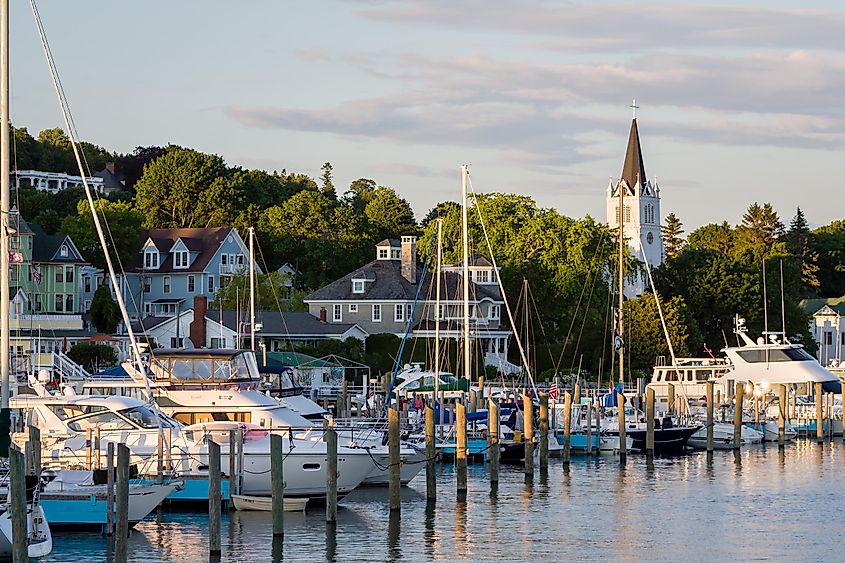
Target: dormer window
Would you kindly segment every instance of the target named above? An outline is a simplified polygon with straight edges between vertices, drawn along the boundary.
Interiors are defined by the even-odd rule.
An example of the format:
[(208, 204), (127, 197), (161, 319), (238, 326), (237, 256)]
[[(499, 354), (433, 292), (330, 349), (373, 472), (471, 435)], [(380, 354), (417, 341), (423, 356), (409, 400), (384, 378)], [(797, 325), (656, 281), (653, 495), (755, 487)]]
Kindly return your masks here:
[(365, 284), (364, 280), (352, 280), (352, 292), (355, 294), (363, 294), (365, 290)]
[(144, 265), (145, 269), (159, 269), (159, 254), (155, 249), (145, 250)]
[(377, 258), (380, 260), (387, 260), (389, 256), (389, 248), (383, 247), (377, 248), (378, 252)]
[(401, 259), (401, 249), (393, 248), (391, 248), (391, 259)]
[(174, 268), (187, 268), (189, 264), (189, 252), (181, 250), (174, 252)]
[(489, 281), (489, 271), (487, 270), (480, 270), (476, 272), (476, 282), (481, 283), (488, 283)]
[(60, 256), (63, 257), (67, 257), (68, 255), (68, 247), (66, 244), (62, 244), (60, 248)]

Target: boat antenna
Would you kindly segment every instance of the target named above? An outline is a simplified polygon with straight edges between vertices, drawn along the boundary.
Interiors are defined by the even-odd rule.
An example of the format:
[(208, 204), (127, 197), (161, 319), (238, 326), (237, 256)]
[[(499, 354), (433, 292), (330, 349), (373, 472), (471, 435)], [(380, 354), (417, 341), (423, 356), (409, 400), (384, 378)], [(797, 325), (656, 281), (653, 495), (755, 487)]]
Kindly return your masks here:
[(783, 261), (784, 260), (780, 259), (780, 285), (781, 305), (782, 327), (782, 336), (784, 344), (788, 343), (787, 342), (787, 335), (785, 325), (785, 312), (784, 289), (783, 266)]
[(766, 272), (765, 258), (763, 258), (762, 267), (763, 300), (764, 316), (764, 333), (768, 339), (768, 324), (767, 301)]

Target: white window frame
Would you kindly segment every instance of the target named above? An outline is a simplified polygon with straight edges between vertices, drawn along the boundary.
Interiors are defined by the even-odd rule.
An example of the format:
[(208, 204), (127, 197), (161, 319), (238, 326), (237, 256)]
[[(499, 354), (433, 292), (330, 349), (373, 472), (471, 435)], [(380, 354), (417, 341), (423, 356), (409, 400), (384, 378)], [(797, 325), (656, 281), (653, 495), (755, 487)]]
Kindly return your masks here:
[(478, 270), (476, 273), (476, 281), (479, 283), (489, 283), (489, 271), (487, 270)]
[(382, 304), (373, 304), (371, 309), (372, 317), (372, 322), (382, 322)]
[(159, 269), (159, 255), (157, 251), (151, 250), (146, 250), (144, 260), (144, 269)]
[(162, 290), (164, 294), (170, 294), (172, 289), (172, 283), (171, 276), (166, 275), (162, 277)]
[(410, 303), (406, 305), (406, 317), (407, 321), (412, 319), (413, 309), (413, 304)]
[(358, 305), (357, 303), (353, 303), (348, 305), (348, 312), (351, 313), (357, 313), (358, 311)]
[(194, 293), (196, 290), (195, 275), (189, 275), (188, 274), (186, 284), (188, 293)]
[(401, 259), (401, 249), (391, 248), (391, 259)]
[(491, 305), (490, 307), (489, 314), (489, 318), (493, 320), (497, 320), (500, 319), (501, 314), (501, 310), (500, 305)]
[(63, 257), (67, 257), (69, 252), (69, 248), (66, 244), (62, 244), (60, 248), (60, 256)]
[(389, 248), (380, 247), (379, 249), (378, 247), (378, 254), (377, 258), (380, 260), (384, 260), (388, 259), (389, 255)]
[(404, 322), (405, 318), (405, 304), (395, 304), (394, 309), (394, 322)]
[(365, 291), (365, 280), (352, 280), (352, 290), (353, 294), (363, 294)]
[(174, 269), (184, 269), (188, 268), (189, 264), (189, 254), (187, 250), (180, 250), (174, 252)]
[(209, 275), (208, 277), (207, 284), (208, 293), (214, 293), (215, 291), (215, 279), (213, 275)]
[(342, 322), (343, 318), (342, 313), (343, 309), (342, 304), (333, 304), (333, 314), (332, 316), (333, 322)]

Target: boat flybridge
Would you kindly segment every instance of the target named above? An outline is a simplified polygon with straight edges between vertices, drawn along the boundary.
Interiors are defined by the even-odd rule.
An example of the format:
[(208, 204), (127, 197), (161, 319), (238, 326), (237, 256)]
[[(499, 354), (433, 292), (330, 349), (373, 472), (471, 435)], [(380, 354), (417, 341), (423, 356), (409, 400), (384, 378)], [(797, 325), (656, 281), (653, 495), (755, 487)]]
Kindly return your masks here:
[[(307, 397), (282, 396), (278, 400), (269, 394), (274, 382), (259, 375), (254, 353), (247, 350), (215, 349), (157, 349), (150, 356), (146, 374), (128, 360), (121, 365), (127, 376), (88, 380), (81, 385), (82, 394), (129, 396), (138, 399), (146, 398), (148, 387), (152, 398), (163, 412), (182, 424), (210, 427), (231, 424), (251, 425), (260, 429), (288, 430), (295, 439), (322, 443), (322, 417), (317, 421), (305, 417), (302, 413), (325, 412)], [(339, 444), (370, 459), (371, 475), (367, 476), (366, 484), (386, 483), (389, 454), (383, 442), (383, 431), (371, 428), (338, 429)], [(417, 450), (408, 446), (400, 448), (400, 456), (403, 460), (401, 479), (403, 483), (409, 482), (422, 468)]]
[[(229, 430), (239, 426), (245, 430), (242, 452), (233, 452), (242, 471), (240, 489), (244, 494), (267, 495), (271, 494), (269, 433), (256, 425), (233, 422), (207, 422), (184, 426), (143, 401), (128, 396), (104, 396), (78, 395), (69, 387), (65, 387), (62, 393), (50, 394), (42, 384), (30, 381), (37, 394), (19, 394), (11, 399), (11, 407), (19, 411), (25, 423), (40, 428), (42, 440), (42, 463), (47, 468), (55, 469), (83, 467), (91, 459), (91, 464), (98, 467), (106, 467), (105, 454), (108, 442), (125, 444), (130, 450), (130, 459), (141, 475), (156, 476), (159, 459), (159, 438), (164, 443), (161, 462), (168, 468), (168, 475), (185, 482), (186, 487), (198, 483), (207, 487), (208, 463), (208, 443), (210, 439), (221, 444), (221, 467), (229, 467)], [(323, 442), (283, 436), (285, 494), (292, 496), (317, 497), (325, 495), (326, 471), (326, 447)], [(344, 495), (354, 489), (371, 471), (372, 461), (366, 452), (338, 446), (338, 493)], [(99, 437), (100, 449), (86, 452), (90, 430)], [(26, 435), (15, 435), (15, 441), (25, 441)]]
[(738, 346), (729, 346), (723, 349), (724, 358), (676, 358), (674, 365), (659, 365), (655, 367), (648, 387), (655, 390), (655, 396), (665, 403), (669, 385), (674, 385), (676, 395), (699, 399), (706, 396), (706, 381), (715, 381), (716, 387), (724, 397), (733, 394), (736, 383), (751, 383), (765, 393), (774, 385), (784, 384), (793, 389), (796, 394), (813, 395), (813, 384), (821, 383), (825, 392), (840, 392), (840, 378), (825, 368), (799, 344), (792, 343), (785, 339), (782, 332), (766, 332), (755, 341), (748, 336), (745, 320), (736, 316), (734, 331), (739, 341)]

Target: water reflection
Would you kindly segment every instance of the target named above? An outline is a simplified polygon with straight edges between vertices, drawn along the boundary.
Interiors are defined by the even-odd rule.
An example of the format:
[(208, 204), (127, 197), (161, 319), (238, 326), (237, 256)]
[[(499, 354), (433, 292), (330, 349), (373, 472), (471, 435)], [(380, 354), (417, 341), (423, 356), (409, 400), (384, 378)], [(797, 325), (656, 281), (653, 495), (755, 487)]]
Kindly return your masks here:
[[(625, 468), (612, 456), (572, 457), (569, 473), (563, 471), (561, 460), (550, 459), (550, 479), (526, 486), (522, 467), (502, 466), (498, 490), (488, 490), (486, 469), (480, 464), (469, 467), (469, 491), (466, 502), (455, 503), (455, 469), (445, 465), (437, 479), (442, 495), (436, 504), (426, 502), (424, 475), (403, 489), (402, 518), (388, 511), (387, 489), (362, 489), (343, 499), (335, 527), (326, 526), (324, 508), (316, 506), (305, 513), (285, 513), (285, 541), (274, 541), (270, 513), (223, 513), (224, 560), (257, 562), (323, 558), (329, 561), (388, 560), (578, 560), (604, 558), (654, 560), (678, 559), (685, 553), (704, 554), (711, 559), (773, 559), (832, 560), (841, 559), (838, 543), (823, 523), (838, 521), (845, 498), (845, 489), (831, 485), (845, 479), (844, 447), (840, 441), (818, 445), (810, 440), (799, 440), (780, 450), (775, 447), (747, 448), (736, 454), (732, 451), (702, 452), (678, 458), (655, 458), (650, 464), (644, 456), (631, 455)], [(144, 563), (164, 561), (191, 562), (208, 558), (207, 514), (164, 512), (159, 522), (155, 517), (138, 525), (129, 539), (129, 561)], [(107, 560), (108, 540), (96, 532), (55, 532), (55, 551), (43, 562)], [(776, 523), (760, 518), (761, 508), (775, 506), (790, 517)], [(690, 534), (690, 522), (707, 534)]]

